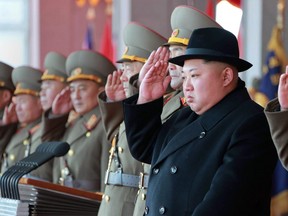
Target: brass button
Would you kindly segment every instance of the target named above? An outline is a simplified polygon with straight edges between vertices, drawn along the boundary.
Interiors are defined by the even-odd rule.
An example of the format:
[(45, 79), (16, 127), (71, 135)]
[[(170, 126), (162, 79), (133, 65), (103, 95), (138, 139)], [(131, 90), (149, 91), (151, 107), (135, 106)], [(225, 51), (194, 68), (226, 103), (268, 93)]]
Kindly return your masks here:
[(146, 200), (146, 194), (142, 193), (141, 195), (141, 199), (144, 200)]
[(86, 137), (90, 137), (91, 136), (91, 132), (90, 131), (86, 133)]
[(122, 147), (118, 147), (118, 149), (119, 153), (123, 153), (123, 148)]
[(64, 167), (61, 171), (62, 176), (68, 176), (70, 173), (69, 169), (67, 168), (69, 167)]
[(74, 152), (71, 148), (68, 152), (69, 157), (70, 156), (73, 156), (74, 154)]
[(15, 159), (15, 155), (13, 154), (12, 153), (9, 157), (11, 161), (14, 161)]
[(108, 202), (110, 201), (110, 198), (107, 194), (105, 197), (105, 201)]
[(26, 138), (23, 142), (24, 145), (28, 145), (29, 144), (29, 140), (27, 139)]

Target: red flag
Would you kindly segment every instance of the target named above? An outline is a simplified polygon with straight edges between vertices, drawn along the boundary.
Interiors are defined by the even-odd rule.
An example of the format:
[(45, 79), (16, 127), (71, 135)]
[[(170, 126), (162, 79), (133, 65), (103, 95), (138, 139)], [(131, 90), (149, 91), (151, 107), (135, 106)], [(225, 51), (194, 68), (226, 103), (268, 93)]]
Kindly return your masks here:
[(100, 50), (99, 52), (103, 54), (106, 57), (113, 62), (115, 61), (114, 54), (115, 53), (114, 50), (115, 49), (114, 46), (112, 38), (112, 23), (111, 16), (108, 16), (106, 20), (106, 21), (103, 34), (102, 36)]
[(215, 7), (214, 0), (207, 0), (206, 13), (208, 16), (209, 16), (213, 19), (215, 19)]

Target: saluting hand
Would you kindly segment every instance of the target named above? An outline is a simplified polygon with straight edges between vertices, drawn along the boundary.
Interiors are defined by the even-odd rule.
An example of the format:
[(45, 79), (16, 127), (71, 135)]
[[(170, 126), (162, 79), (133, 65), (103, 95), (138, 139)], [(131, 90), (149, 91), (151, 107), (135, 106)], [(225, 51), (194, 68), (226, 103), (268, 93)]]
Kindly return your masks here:
[[(147, 60), (141, 69), (139, 73), (138, 80), (138, 85), (139, 87), (141, 83), (148, 71), (148, 70), (160, 60), (164, 58), (166, 54), (166, 50), (169, 51), (164, 47), (160, 47), (155, 51), (156, 50), (152, 51), (152, 52)], [(168, 62), (168, 59), (167, 60)]]
[(9, 124), (18, 122), (18, 118), (16, 112), (16, 104), (13, 102), (11, 102), (8, 107), (7, 105), (4, 110), (3, 118), (1, 122), (1, 125), (7, 125)]
[(281, 108), (281, 110), (288, 110), (288, 66), (286, 66), (286, 70), (285, 73), (280, 76), (278, 91), (278, 97)]
[(107, 80), (105, 87), (105, 91), (108, 99), (113, 102), (114, 101), (121, 101), (125, 99), (126, 99), (124, 88), (122, 82), (120, 78), (121, 78), (123, 72), (120, 70), (116, 70), (118, 71), (115, 71), (111, 74), (108, 75)]
[(67, 87), (62, 90), (55, 98), (52, 104), (52, 110), (53, 114), (57, 115), (61, 115), (65, 114), (69, 112), (73, 109), (73, 107), (70, 96), (70, 89), (68, 85)]
[(152, 52), (147, 61), (142, 68), (140, 72), (140, 73), (145, 74), (145, 75), (140, 85), (139, 96), (137, 103), (137, 104), (141, 104), (149, 102), (159, 98), (164, 95), (169, 84), (172, 78), (168, 75), (167, 77), (168, 71), (168, 65), (169, 53), (168, 49), (167, 49), (163, 47), (159, 47), (156, 52)]

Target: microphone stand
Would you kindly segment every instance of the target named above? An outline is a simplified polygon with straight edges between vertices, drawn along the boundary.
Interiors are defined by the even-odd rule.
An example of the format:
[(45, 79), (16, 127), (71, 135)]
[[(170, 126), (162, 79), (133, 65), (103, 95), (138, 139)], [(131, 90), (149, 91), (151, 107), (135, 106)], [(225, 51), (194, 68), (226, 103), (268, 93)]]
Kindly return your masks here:
[(67, 153), (70, 148), (69, 144), (66, 142), (59, 142), (53, 141), (55, 142), (45, 142), (39, 145), (35, 151), (35, 152), (26, 157), (18, 162), (13, 166), (9, 168), (6, 172), (4, 172), (0, 179), (1, 195), (4, 198), (12, 199), (16, 200), (20, 200), (20, 197), (18, 185), (19, 181), (24, 175), (29, 173), (37, 168), (54, 157), (58, 157), (63, 156)]

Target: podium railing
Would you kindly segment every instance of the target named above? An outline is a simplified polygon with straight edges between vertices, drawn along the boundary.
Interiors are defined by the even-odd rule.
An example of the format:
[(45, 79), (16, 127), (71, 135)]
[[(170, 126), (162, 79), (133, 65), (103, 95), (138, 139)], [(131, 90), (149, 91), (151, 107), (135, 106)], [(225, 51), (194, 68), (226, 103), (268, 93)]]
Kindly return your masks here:
[(47, 216), (51, 215), (56, 216), (67, 215), (97, 215), (98, 210), (102, 199), (102, 193), (96, 192), (90, 192), (51, 183), (34, 179), (25, 178), (21, 178), (18, 185), (20, 200), (17, 200), (5, 198), (0, 197), (0, 210), (1, 208), (0, 216), (22, 216), (43, 215)]

